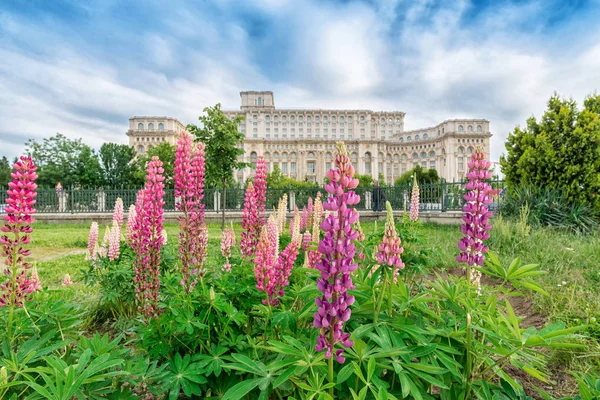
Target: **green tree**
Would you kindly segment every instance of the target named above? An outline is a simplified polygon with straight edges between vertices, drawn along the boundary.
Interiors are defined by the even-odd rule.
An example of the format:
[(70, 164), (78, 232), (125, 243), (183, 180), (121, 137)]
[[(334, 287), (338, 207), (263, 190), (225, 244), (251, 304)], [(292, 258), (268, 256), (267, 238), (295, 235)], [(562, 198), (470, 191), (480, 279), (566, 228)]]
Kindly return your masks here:
[(585, 98), (583, 110), (579, 110), (575, 101), (562, 99), (555, 93), (547, 103), (547, 109), (539, 122), (534, 117), (528, 118), (526, 128), (516, 127), (505, 143), (507, 154), (501, 157), (500, 163), (510, 189), (522, 185), (557, 189), (563, 193), (569, 202), (579, 202), (594, 206), (595, 210), (600, 210), (600, 94)]
[[(355, 176), (359, 181), (358, 187), (361, 188), (368, 188), (373, 187), (374, 183), (374, 180), (370, 174), (356, 174)], [(380, 182), (380, 186), (382, 183), (384, 182)]]
[(275, 164), (273, 168), (272, 172), (267, 174), (267, 187), (280, 189), (281, 188), (290, 188), (303, 189), (319, 187), (318, 184), (305, 181), (301, 181), (290, 178), (283, 175), (279, 166)]
[(244, 153), (242, 146), (245, 136), (238, 130), (238, 125), (244, 119), (240, 115), (230, 120), (223, 112), (219, 103), (212, 107), (208, 107), (203, 110), (206, 114), (199, 117), (202, 127), (191, 124), (187, 126), (188, 131), (197, 137), (197, 139), (206, 144), (206, 181), (208, 186), (216, 186), (221, 187), (223, 191), (222, 208), (222, 228), (224, 228), (225, 222), (225, 215), (226, 193), (227, 188), (234, 180), (234, 171), (247, 166), (247, 164), (238, 160)]
[(136, 152), (131, 146), (127, 145), (112, 143), (104, 143), (101, 147), (99, 153), (105, 185), (112, 188), (124, 186), (141, 186), (144, 181), (140, 177), (141, 166), (136, 157)]
[(146, 174), (146, 170), (148, 163), (153, 156), (157, 156), (163, 164), (164, 174), (165, 179), (164, 184), (168, 187), (173, 187), (174, 181), (174, 165), (176, 149), (176, 146), (163, 141), (162, 143), (147, 149), (146, 155), (138, 158), (138, 166), (134, 176), (136, 181), (144, 182)]
[(6, 187), (11, 180), (12, 180), (11, 176), (11, 172), (12, 170), (11, 165), (7, 157), (3, 156), (0, 160), (0, 187)]
[(59, 133), (54, 136), (44, 139), (41, 143), (31, 139), (26, 142), (26, 151), (31, 156), (38, 167), (38, 186), (54, 186), (60, 181), (64, 187), (77, 185), (86, 186), (98, 186), (103, 184), (103, 179), (97, 154), (87, 145), (83, 143), (81, 139), (72, 140)]
[(431, 184), (438, 183), (441, 181), (436, 169), (425, 170), (421, 166), (417, 165), (410, 170), (398, 177), (395, 182), (395, 186), (400, 186), (412, 184), (412, 180), (415, 175), (419, 184)]

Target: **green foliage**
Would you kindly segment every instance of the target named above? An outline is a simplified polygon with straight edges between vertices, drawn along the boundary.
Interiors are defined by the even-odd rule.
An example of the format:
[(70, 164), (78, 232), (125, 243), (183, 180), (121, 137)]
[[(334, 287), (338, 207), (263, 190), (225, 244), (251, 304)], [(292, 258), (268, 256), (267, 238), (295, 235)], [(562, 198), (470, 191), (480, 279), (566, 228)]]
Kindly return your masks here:
[(370, 174), (356, 174), (354, 177), (359, 180), (359, 184), (358, 187), (363, 188), (369, 188), (373, 187), (374, 183), (374, 180)]
[(132, 147), (127, 145), (112, 143), (104, 143), (101, 147), (99, 153), (103, 173), (104, 185), (111, 188), (124, 187), (141, 187), (144, 181), (140, 179), (141, 164), (137, 162), (136, 153)]
[(556, 189), (563, 193), (569, 203), (586, 204), (600, 211), (600, 173), (600, 104), (600, 95), (589, 96), (584, 102), (584, 108), (579, 110), (575, 101), (562, 99), (556, 93), (548, 100), (547, 109), (539, 122), (533, 116), (527, 120), (526, 128), (517, 127), (509, 136), (505, 145), (508, 154), (501, 157), (500, 162), (510, 189), (520, 185)]
[(300, 181), (284, 176), (281, 171), (278, 165), (274, 165), (273, 170), (267, 174), (267, 187), (270, 189), (285, 189), (289, 188), (298, 189), (315, 189), (320, 187), (316, 183), (312, 183), (307, 181)]
[(148, 163), (153, 156), (157, 156), (163, 163), (164, 175), (165, 179), (164, 182), (167, 187), (172, 187), (174, 182), (173, 180), (174, 176), (174, 166), (176, 146), (162, 141), (160, 144), (148, 148), (145, 156), (139, 157), (138, 162), (138, 168), (134, 176), (135, 176), (134, 181), (141, 182), (145, 182), (146, 170)]
[(410, 170), (398, 177), (395, 182), (395, 186), (412, 185), (415, 174), (419, 184), (431, 184), (440, 183), (440, 179), (436, 169), (432, 169), (424, 170), (421, 166), (417, 165)]
[(79, 185), (93, 187), (101, 186), (103, 182), (102, 171), (97, 154), (87, 145), (83, 143), (81, 139), (73, 140), (57, 132), (55, 136), (44, 138), (41, 143), (31, 139), (26, 142), (26, 152), (31, 156), (38, 167), (38, 178), (37, 182), (39, 186), (54, 187), (59, 181), (65, 186)]
[(11, 174), (12, 170), (12, 166), (9, 161), (4, 155), (0, 160), (0, 187), (6, 187), (8, 184), (12, 179)]

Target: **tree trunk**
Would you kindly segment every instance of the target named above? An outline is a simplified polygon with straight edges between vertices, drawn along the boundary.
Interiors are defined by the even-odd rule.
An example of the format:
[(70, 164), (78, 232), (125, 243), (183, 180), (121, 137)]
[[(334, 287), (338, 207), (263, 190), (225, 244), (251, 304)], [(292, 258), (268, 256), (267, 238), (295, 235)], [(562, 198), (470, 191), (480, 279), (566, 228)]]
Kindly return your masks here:
[(226, 197), (226, 182), (227, 181), (223, 180), (223, 192), (222, 211), (222, 222), (221, 229), (224, 230), (225, 222), (225, 217)]

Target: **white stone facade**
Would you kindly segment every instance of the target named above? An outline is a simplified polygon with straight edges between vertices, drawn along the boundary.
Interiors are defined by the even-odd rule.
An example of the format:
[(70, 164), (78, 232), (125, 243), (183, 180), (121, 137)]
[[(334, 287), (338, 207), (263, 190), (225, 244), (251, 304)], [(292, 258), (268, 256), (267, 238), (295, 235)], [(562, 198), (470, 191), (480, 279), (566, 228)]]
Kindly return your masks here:
[[(325, 109), (283, 109), (275, 108), (273, 91), (249, 91), (240, 93), (241, 105), (240, 110), (224, 110), (229, 119), (238, 116), (244, 117), (239, 129), (246, 137), (245, 142), (240, 144), (245, 150), (244, 161), (255, 165), (258, 156), (265, 155), (270, 172), (276, 163), (284, 175), (299, 180), (322, 182), (328, 169), (332, 167), (336, 142), (344, 141), (358, 174), (369, 174), (376, 180), (381, 173), (388, 184), (392, 182), (415, 165), (436, 169), (441, 177), (449, 181), (464, 179), (470, 154), (478, 144), (489, 157), (490, 134), (489, 121), (482, 119), (454, 119), (445, 121), (431, 128), (408, 131), (403, 130), (405, 113), (398, 111), (345, 110)], [(185, 128), (178, 120), (165, 117), (132, 117), (130, 121), (130, 144), (140, 153), (158, 141), (176, 142), (176, 135)], [(248, 168), (237, 172), (236, 177), (241, 184), (254, 172)], [(163, 131), (157, 129), (159, 123), (163, 123)], [(147, 128), (150, 123), (154, 123), (152, 131)]]
[(148, 149), (161, 143), (166, 142), (172, 144), (176, 144), (178, 134), (186, 129), (184, 125), (176, 119), (168, 117), (156, 117), (136, 116), (129, 119), (129, 130), (126, 132), (129, 137), (129, 144), (136, 150), (138, 154), (145, 154)]

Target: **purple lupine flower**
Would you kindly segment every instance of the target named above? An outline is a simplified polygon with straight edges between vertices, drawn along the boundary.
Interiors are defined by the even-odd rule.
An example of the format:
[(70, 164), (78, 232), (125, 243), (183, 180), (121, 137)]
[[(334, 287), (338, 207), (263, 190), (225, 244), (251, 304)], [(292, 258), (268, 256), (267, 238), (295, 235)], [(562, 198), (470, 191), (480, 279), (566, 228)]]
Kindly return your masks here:
[(33, 230), (31, 226), (34, 221), (33, 215), (36, 211), (33, 207), (36, 202), (35, 197), (37, 196), (35, 180), (37, 179), (36, 167), (31, 157), (21, 156), (19, 160), (15, 162), (11, 176), (13, 180), (8, 185), (4, 219), (5, 223), (0, 227), (0, 231), (4, 233), (0, 238), (0, 255), (5, 258), (4, 265), (4, 275), (9, 277), (4, 284), (0, 284), (0, 308), (4, 306), (15, 307), (22, 307), (25, 300), (28, 300), (29, 295), (35, 291), (35, 286), (28, 276), (28, 270), (32, 266), (23, 260), (30, 255), (31, 251), (23, 246), (30, 243), (31, 235)]
[(413, 186), (411, 196), (410, 217), (410, 221), (417, 221), (419, 216), (419, 187), (417, 181), (416, 174), (415, 174)]
[(159, 268), (164, 240), (162, 235), (164, 218), (163, 214), (164, 204), (164, 170), (158, 157), (153, 156), (148, 165), (145, 188), (138, 192), (136, 203), (136, 214), (131, 241), (131, 246), (135, 253), (134, 268), (135, 272), (136, 296), (139, 303), (139, 309), (148, 319), (157, 317), (159, 313), (158, 304), (160, 285), (160, 275)]
[[(358, 179), (354, 178), (355, 169), (351, 164), (344, 143), (337, 143), (337, 154), (335, 160), (335, 169), (330, 169), (327, 175), (331, 182), (324, 187), (330, 195), (322, 207), (330, 213), (320, 225), (325, 233), (323, 239), (320, 243), (318, 249), (322, 256), (315, 268), (321, 272), (321, 277), (317, 281), (317, 286), (323, 296), (315, 298), (318, 309), (314, 316), (314, 326), (321, 331), (315, 348), (318, 352), (325, 351), (325, 356), (328, 360), (335, 354), (337, 361), (342, 364), (345, 360), (343, 347), (350, 347), (354, 344), (350, 339), (350, 334), (343, 332), (344, 323), (349, 320), (351, 312), (350, 306), (355, 302), (354, 296), (348, 295), (348, 290), (354, 288), (350, 274), (358, 267), (353, 261), (356, 250), (354, 243), (358, 235), (352, 228), (353, 224), (359, 219), (359, 213), (353, 208), (348, 207), (359, 203), (360, 197), (352, 190), (358, 186)], [(335, 349), (337, 343), (342, 344), (342, 348)]]
[(402, 262), (401, 255), (403, 252), (403, 248), (401, 245), (401, 241), (396, 231), (393, 215), (393, 211), (391, 205), (388, 200), (386, 203), (387, 217), (384, 234), (382, 241), (379, 245), (376, 255), (377, 262), (382, 266), (388, 266), (392, 268), (392, 277), (394, 283), (396, 283), (399, 270), (404, 268), (404, 263)]
[[(463, 208), (465, 214), (463, 217), (462, 233), (467, 235), (458, 242), (458, 246), (462, 253), (456, 257), (457, 261), (466, 263), (470, 266), (479, 265), (483, 265), (485, 258), (484, 253), (488, 251), (488, 247), (484, 245), (484, 241), (491, 237), (488, 231), (492, 228), (488, 221), (492, 214), (488, 209), (488, 205), (492, 203), (493, 199), (489, 195), (491, 187), (486, 180), (492, 179), (492, 173), (489, 169), (491, 164), (487, 159), (481, 148), (477, 148), (471, 157), (471, 161), (468, 163), (469, 171), (467, 174), (468, 181), (464, 187), (469, 191), (464, 196), (466, 202)], [(474, 275), (472, 279), (478, 286), (480, 275), (479, 271), (474, 271)]]

